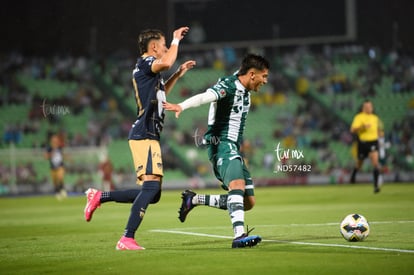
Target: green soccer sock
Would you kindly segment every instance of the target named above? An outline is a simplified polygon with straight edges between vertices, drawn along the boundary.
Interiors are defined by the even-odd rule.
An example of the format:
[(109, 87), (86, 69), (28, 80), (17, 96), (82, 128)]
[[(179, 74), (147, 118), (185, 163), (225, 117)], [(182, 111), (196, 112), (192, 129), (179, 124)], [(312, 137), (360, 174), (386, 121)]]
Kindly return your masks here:
[(228, 194), (227, 206), (233, 227), (235, 239), (236, 238), (240, 236), (245, 233), (244, 228), (244, 191), (242, 190), (231, 190)]

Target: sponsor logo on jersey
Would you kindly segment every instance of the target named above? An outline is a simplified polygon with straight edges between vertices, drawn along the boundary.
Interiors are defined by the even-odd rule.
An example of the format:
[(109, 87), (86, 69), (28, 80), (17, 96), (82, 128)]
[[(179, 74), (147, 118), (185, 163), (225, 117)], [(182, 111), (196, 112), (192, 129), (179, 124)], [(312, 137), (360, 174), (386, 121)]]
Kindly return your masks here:
[(224, 98), (222, 97), (225, 97), (226, 93), (227, 92), (223, 89), (222, 89), (219, 91), (220, 97)]

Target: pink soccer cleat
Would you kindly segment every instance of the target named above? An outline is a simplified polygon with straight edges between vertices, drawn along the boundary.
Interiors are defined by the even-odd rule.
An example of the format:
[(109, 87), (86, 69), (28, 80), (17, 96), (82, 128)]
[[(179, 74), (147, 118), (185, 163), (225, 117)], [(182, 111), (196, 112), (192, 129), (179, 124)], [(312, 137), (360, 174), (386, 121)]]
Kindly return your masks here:
[(128, 238), (124, 236), (118, 241), (118, 242), (116, 246), (116, 250), (144, 250), (145, 248), (138, 245), (134, 238)]
[(87, 202), (84, 211), (85, 219), (88, 223), (92, 218), (92, 216), (95, 210), (99, 207), (100, 207), (100, 200), (102, 192), (96, 189), (90, 188), (85, 192), (87, 198)]

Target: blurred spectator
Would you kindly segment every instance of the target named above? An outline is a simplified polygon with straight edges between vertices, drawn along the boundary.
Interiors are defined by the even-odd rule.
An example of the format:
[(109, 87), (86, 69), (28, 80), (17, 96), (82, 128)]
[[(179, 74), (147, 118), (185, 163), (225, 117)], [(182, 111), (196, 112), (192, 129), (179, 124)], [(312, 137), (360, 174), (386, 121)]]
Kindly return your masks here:
[[(315, 88), (323, 99), (332, 94), (336, 95), (328, 106), (337, 113), (345, 113), (355, 107), (355, 96), (370, 96), (388, 92), (402, 95), (414, 92), (414, 63), (412, 55), (398, 51), (382, 52), (378, 48), (367, 49), (358, 45), (344, 45), (342, 46), (323, 46), (319, 49), (306, 47), (269, 49), (258, 49), (267, 52), (266, 56), (273, 56), (272, 72), (265, 92), (252, 96), (252, 113), (259, 104), (276, 104), (281, 107), (289, 106), (292, 92), (299, 91), (304, 102), (294, 113), (287, 112), (279, 113), (273, 130), (279, 140), (287, 138), (295, 142), (295, 146), (307, 146), (329, 159), (330, 154), (325, 152), (323, 148), (332, 140), (346, 144), (350, 143), (350, 136), (344, 130), (344, 122), (338, 122), (334, 116), (326, 116), (326, 111), (321, 104), (313, 101), (309, 96), (309, 90)], [(0, 105), (5, 106), (12, 104), (31, 106), (28, 116), (30, 123), (7, 123), (3, 129), (3, 144), (17, 143), (21, 146), (27, 146), (26, 137), (44, 136), (43, 129), (65, 128), (63, 116), (49, 116), (45, 119), (41, 106), (45, 99), (40, 96), (41, 90), (34, 91), (21, 80), (29, 78), (32, 82), (48, 80), (57, 80), (63, 85), (74, 82), (76, 87), (69, 90), (65, 96), (46, 100), (49, 105), (70, 106), (71, 116), (88, 116), (89, 121), (78, 130), (71, 128), (66, 137), (65, 144), (71, 146), (98, 146), (109, 143), (113, 139), (126, 136), (131, 122), (122, 113), (128, 110), (119, 107), (120, 101), (114, 100), (114, 93), (103, 91), (99, 82), (92, 73), (97, 70), (109, 84), (118, 85), (121, 95), (130, 94), (130, 58), (127, 53), (116, 53), (107, 58), (99, 60), (65, 55), (57, 55), (49, 57), (31, 57), (16, 52), (1, 56), (0, 69)], [(407, 122), (411, 118), (408, 113), (406, 118), (399, 120), (385, 134), (391, 145), (393, 154), (403, 156), (391, 158), (395, 167), (407, 165), (406, 159), (410, 160), (413, 151), (412, 124)], [(208, 68), (229, 69), (229, 75), (236, 69), (231, 65), (233, 58), (244, 54), (245, 49), (224, 48), (184, 53), (185, 59), (196, 59), (198, 68)], [(191, 131), (180, 132), (176, 130), (172, 133), (181, 143), (194, 145), (194, 130), (199, 126), (196, 122)], [(176, 94), (186, 98), (191, 92), (191, 79), (182, 79), (184, 84)], [(322, 131), (326, 137), (322, 138), (309, 134)], [(165, 126), (168, 127), (174, 122), (170, 120)], [(254, 149), (258, 148), (252, 139)], [(31, 138), (38, 141), (42, 138)], [(86, 114), (92, 110), (91, 115)], [(351, 95), (345, 98), (345, 94)]]
[(5, 144), (12, 144), (10, 143), (16, 144), (20, 143), (22, 138), (22, 132), (19, 126), (17, 125), (10, 125), (6, 126), (6, 129), (4, 133), (3, 140)]
[(62, 143), (61, 138), (57, 135), (52, 135), (49, 141), (49, 145), (46, 150), (45, 154), (45, 158), (49, 160), (50, 170), (50, 174), (55, 193), (57, 199), (59, 200), (63, 199), (67, 197), (67, 193), (65, 188), (64, 179), (65, 174), (64, 157)]
[(105, 191), (110, 191), (114, 190), (114, 186), (113, 177), (114, 168), (112, 163), (107, 154), (106, 153), (101, 156), (101, 158), (99, 166), (99, 173), (101, 177), (102, 183), (102, 190)]

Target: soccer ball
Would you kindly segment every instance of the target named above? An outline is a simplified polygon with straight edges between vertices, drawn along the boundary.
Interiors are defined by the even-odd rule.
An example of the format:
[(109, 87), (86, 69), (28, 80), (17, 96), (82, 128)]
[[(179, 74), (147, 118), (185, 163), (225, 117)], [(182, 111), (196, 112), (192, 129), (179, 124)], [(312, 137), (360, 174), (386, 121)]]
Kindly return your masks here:
[(370, 227), (368, 222), (366, 218), (363, 216), (359, 214), (350, 214), (345, 217), (341, 223), (340, 227), (340, 231), (345, 240), (352, 242), (362, 241), (366, 238), (367, 238), (370, 232)]

